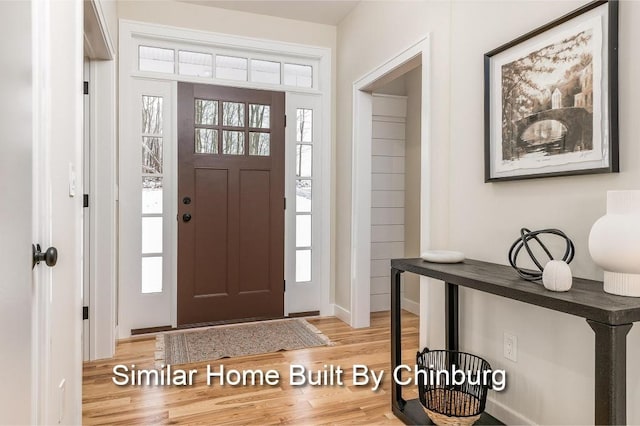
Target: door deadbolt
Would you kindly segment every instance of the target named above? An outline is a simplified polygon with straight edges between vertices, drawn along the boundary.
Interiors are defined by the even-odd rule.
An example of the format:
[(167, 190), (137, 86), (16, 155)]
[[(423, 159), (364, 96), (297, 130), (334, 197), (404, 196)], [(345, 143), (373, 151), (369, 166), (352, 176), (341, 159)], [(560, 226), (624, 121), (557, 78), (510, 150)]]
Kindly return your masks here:
[(189, 197), (184, 197), (183, 200), (183, 204), (187, 205), (191, 204), (191, 198)]
[(40, 244), (32, 245), (32, 269), (43, 260), (47, 266), (52, 267), (56, 265), (58, 256), (57, 249), (53, 247), (48, 248), (43, 254)]

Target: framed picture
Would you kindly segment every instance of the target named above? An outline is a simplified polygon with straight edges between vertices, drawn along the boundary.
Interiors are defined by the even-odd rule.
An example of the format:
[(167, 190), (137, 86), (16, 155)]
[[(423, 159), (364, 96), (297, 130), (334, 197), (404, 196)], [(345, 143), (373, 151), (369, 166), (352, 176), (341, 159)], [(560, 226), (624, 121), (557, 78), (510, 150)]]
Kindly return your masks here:
[(495, 181), (597, 173), (619, 172), (618, 149), (618, 1), (594, 1), (550, 23), (485, 54), (485, 182)]

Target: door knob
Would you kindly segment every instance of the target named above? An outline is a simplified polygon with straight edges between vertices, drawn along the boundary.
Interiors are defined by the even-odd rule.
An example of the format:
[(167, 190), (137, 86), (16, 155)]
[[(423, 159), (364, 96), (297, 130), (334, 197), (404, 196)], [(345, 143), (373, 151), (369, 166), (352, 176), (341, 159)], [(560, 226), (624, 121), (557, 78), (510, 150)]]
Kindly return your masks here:
[(183, 217), (183, 222), (188, 222), (190, 221), (192, 217), (190, 213), (185, 213), (184, 215), (183, 213), (182, 219)]
[(53, 247), (48, 248), (45, 252), (41, 252), (41, 248), (40, 244), (32, 245), (32, 269), (38, 264), (44, 260), (47, 266), (52, 267), (56, 265), (58, 256), (57, 249)]

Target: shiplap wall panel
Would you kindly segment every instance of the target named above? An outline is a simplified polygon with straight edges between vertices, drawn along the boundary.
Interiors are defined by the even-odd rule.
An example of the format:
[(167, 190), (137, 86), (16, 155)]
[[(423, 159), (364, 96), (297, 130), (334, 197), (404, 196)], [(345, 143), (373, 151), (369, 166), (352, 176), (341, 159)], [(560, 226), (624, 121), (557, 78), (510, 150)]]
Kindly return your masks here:
[(397, 174), (404, 174), (405, 170), (405, 157), (389, 156), (372, 156), (372, 173)]
[(400, 242), (372, 242), (371, 247), (371, 259), (374, 260), (400, 258), (404, 256), (405, 249), (404, 245), (404, 241)]
[(407, 114), (407, 98), (404, 96), (382, 95), (374, 95), (374, 101), (372, 107), (372, 114), (377, 117), (378, 121), (387, 118), (396, 117), (405, 119)]
[(405, 174), (373, 173), (372, 176), (372, 187), (381, 190), (404, 190), (405, 182)]
[(405, 142), (402, 140), (376, 139), (372, 139), (372, 156), (384, 156), (401, 157), (405, 157)]
[(404, 198), (405, 194), (404, 190), (384, 191), (379, 191), (373, 190), (371, 196), (371, 204), (372, 208), (404, 208)]
[(372, 149), (371, 240), (371, 312), (390, 310), (390, 258), (404, 257), (405, 185), (405, 142), (406, 120), (406, 97), (373, 95)]
[(390, 224), (395, 225), (404, 224), (404, 217), (405, 213), (404, 208), (372, 208), (371, 225), (379, 225)]

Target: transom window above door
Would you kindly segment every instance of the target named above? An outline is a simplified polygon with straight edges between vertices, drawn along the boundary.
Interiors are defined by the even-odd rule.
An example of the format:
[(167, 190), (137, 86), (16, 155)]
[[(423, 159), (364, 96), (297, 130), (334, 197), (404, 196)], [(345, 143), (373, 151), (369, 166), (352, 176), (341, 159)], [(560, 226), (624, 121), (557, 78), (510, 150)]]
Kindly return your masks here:
[(290, 62), (281, 60), (269, 60), (261, 58), (254, 58), (231, 54), (225, 54), (214, 52), (199, 52), (140, 45), (138, 45), (138, 70), (166, 74), (176, 74), (186, 76), (248, 82), (278, 86), (286, 86), (302, 88), (317, 88), (317, 83), (314, 79), (316, 64), (305, 64), (303, 60), (295, 59)]
[(271, 121), (270, 106), (257, 104), (208, 99), (196, 99), (194, 103), (194, 152), (198, 154), (266, 156), (270, 156), (271, 132)]

